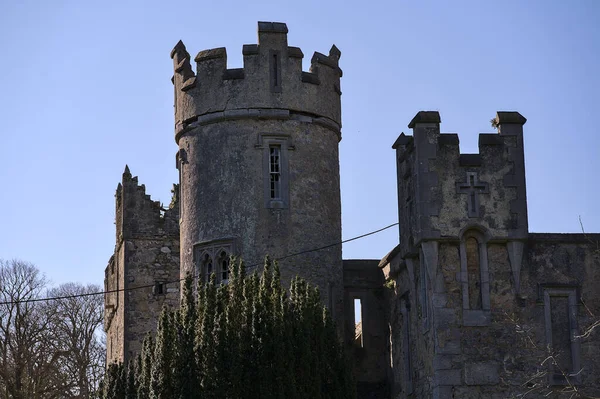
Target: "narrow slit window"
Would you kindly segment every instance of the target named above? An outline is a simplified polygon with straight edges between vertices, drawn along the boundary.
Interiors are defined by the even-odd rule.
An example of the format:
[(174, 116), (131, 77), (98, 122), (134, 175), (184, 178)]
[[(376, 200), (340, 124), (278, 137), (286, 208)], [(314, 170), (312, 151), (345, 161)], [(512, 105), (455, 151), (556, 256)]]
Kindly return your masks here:
[(279, 84), (279, 80), (278, 61), (278, 55), (279, 54), (276, 53), (272, 54), (272, 64), (273, 72), (272, 70), (273, 82), (273, 86), (278, 88)]
[(354, 341), (357, 346), (362, 348), (364, 347), (363, 334), (362, 311), (362, 303), (360, 298), (354, 298), (354, 314), (355, 332)]
[(277, 93), (281, 92), (282, 74), (281, 73), (281, 59), (279, 51), (270, 51), (270, 85), (271, 91)]
[(269, 167), (270, 181), (270, 199), (281, 200), (281, 148), (278, 146), (271, 146), (270, 149)]

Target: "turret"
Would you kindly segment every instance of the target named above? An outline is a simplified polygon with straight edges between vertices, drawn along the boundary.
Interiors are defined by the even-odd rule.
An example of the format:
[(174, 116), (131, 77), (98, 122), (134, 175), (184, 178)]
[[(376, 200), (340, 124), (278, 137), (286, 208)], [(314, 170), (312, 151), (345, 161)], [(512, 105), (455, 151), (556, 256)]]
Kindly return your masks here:
[(215, 272), (219, 281), (226, 282), (228, 275), (227, 259), (232, 255), (242, 256), (250, 270), (260, 265), (267, 254), (274, 258), (288, 257), (280, 262), (282, 277), (285, 283), (298, 274), (320, 288), (323, 300), (339, 317), (342, 309), (342, 280), (341, 245), (292, 257), (286, 256), (341, 242), (341, 217), (338, 144), (341, 138), (340, 78), (343, 74), (339, 66), (340, 52), (334, 45), (328, 55), (314, 52), (309, 73), (302, 71), (303, 51), (288, 45), (286, 24), (273, 22), (258, 22), (258, 44), (243, 45), (243, 68), (227, 69), (227, 49), (221, 48), (200, 51), (195, 58), (195, 73), (191, 66), (189, 53), (181, 42), (173, 49), (175, 97), (175, 139), (179, 146), (178, 159), (181, 195), (181, 277), (189, 273), (202, 279)]

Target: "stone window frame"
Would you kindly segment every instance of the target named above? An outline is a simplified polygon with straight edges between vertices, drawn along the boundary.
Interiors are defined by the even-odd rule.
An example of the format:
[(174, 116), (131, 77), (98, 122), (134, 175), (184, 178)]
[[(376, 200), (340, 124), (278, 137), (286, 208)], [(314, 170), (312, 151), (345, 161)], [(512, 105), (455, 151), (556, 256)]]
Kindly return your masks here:
[[(285, 209), (289, 208), (289, 151), (293, 151), (295, 147), (292, 143), (290, 135), (279, 133), (262, 133), (258, 135), (258, 141), (254, 148), (262, 149), (263, 155), (263, 193), (265, 207), (269, 209)], [(280, 187), (281, 193), (280, 198), (275, 199), (271, 198), (270, 169), (270, 149), (273, 147), (279, 147), (280, 151)]]
[[(218, 284), (228, 284), (231, 271), (231, 258), (236, 252), (236, 240), (233, 238), (224, 238), (196, 243), (193, 246), (194, 261), (196, 274), (195, 277), (204, 283), (208, 283), (209, 277), (204, 269), (203, 261), (207, 254), (212, 261), (213, 267), (212, 273), (215, 273), (215, 282)], [(222, 261), (227, 260), (228, 270), (228, 279), (223, 279), (223, 272)], [(223, 252), (227, 253), (225, 258), (220, 254)]]
[(552, 349), (552, 333), (551, 306), (550, 297), (554, 296), (567, 297), (569, 304), (569, 319), (571, 348), (571, 360), (572, 358), (571, 370), (567, 371), (569, 375), (569, 382), (563, 375), (554, 373), (552, 361), (548, 361), (548, 381), (550, 385), (556, 385), (581, 384), (581, 343), (578, 320), (578, 306), (580, 302), (579, 286), (570, 284), (538, 284), (538, 296), (544, 307), (544, 319), (546, 346)]
[[(478, 225), (469, 225), (462, 230), (460, 234), (460, 263), (461, 267), (460, 272), (462, 293), (463, 311), (463, 325), (468, 326), (488, 326), (491, 322), (490, 280), (488, 258), (488, 248), (489, 234), (484, 228)], [(473, 237), (478, 242), (479, 255), (480, 285), (482, 309), (470, 309), (469, 286), (467, 264), (466, 240)]]

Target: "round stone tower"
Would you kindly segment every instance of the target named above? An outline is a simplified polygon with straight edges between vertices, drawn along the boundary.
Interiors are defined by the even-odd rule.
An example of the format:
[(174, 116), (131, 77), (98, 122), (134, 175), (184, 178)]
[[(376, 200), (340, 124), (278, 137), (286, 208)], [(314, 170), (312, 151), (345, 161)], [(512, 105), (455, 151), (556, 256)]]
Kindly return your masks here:
[(191, 68), (190, 55), (181, 41), (171, 52), (175, 69), (175, 139), (179, 147), (177, 162), (180, 175), (181, 233), (181, 275), (191, 273), (203, 278), (214, 271), (219, 282), (228, 279), (227, 259), (230, 254), (242, 256), (251, 272), (253, 265), (261, 265), (266, 254), (279, 260), (284, 284), (297, 274), (320, 288), (322, 299), (339, 321), (342, 313), (343, 291), (341, 245), (311, 251), (341, 241), (341, 213), (338, 145), (341, 137), (340, 79), (342, 72), (338, 65), (341, 52), (333, 45), (328, 56), (317, 52), (312, 56), (310, 72), (302, 72), (302, 50), (287, 45), (287, 26), (282, 23), (258, 22), (258, 44), (243, 46), (243, 68), (227, 69), (225, 47), (201, 51), (195, 58), (196, 72)]

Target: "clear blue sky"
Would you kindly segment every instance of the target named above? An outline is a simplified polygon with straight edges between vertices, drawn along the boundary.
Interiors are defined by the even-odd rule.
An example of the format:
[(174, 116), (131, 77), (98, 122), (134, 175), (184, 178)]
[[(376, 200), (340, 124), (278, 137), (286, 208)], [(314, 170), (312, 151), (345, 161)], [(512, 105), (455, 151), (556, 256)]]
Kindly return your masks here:
[[(35, 263), (56, 283), (72, 281), (101, 283), (105, 266), (114, 248), (114, 192), (126, 162), (156, 200), (169, 203), (171, 185), (178, 178), (174, 164), (172, 63), (168, 53), (181, 38), (192, 55), (203, 49), (227, 46), (229, 67), (242, 67), (241, 45), (257, 42), (257, 20), (287, 22), (289, 45), (302, 47), (306, 70), (313, 51), (327, 52), (334, 42), (341, 50), (343, 122), (341, 153), (343, 235), (345, 239), (396, 222), (397, 214), (394, 154), (391, 145), (418, 110), (440, 110), (443, 132), (459, 132), (462, 152), (477, 152), (477, 133), (492, 132), (489, 122), (497, 110), (518, 110), (526, 117), (525, 136), (530, 231), (539, 232), (578, 232), (580, 214), (588, 231), (600, 231), (598, 208), (600, 160), (600, 133), (596, 119), (600, 105), (600, 1), (399, 1), (230, 1), (226, 2), (198, 1), (158, 2), (146, 1), (0, 1), (0, 189), (3, 214), (0, 225), (0, 258), (20, 258)], [(344, 258), (380, 258), (397, 244), (397, 228), (344, 246)]]

